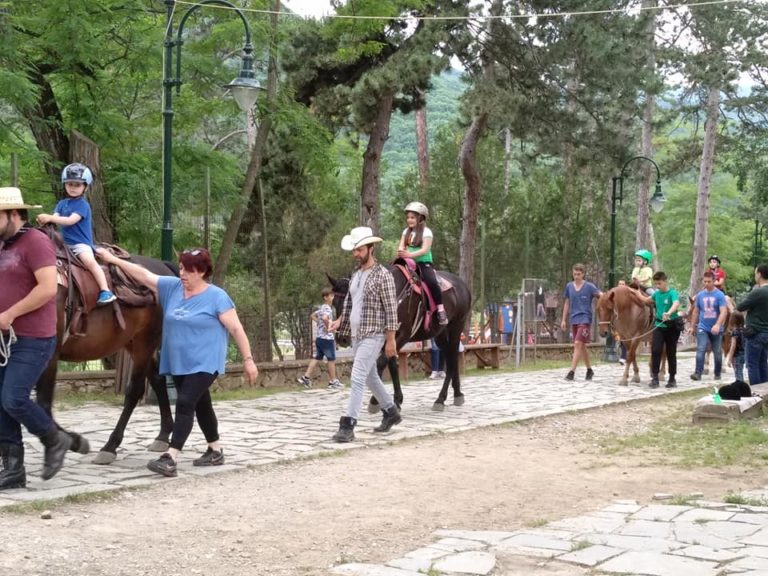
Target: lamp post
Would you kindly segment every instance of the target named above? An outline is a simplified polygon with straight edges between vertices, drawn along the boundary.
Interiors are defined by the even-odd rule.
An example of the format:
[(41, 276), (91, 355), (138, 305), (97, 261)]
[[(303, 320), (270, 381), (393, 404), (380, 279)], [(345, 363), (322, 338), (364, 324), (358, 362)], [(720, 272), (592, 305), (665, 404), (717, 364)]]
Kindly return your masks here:
[(760, 224), (759, 218), (755, 218), (755, 225), (753, 249), (753, 270), (758, 265), (763, 253), (763, 239), (765, 228), (764, 224)]
[[(655, 190), (650, 202), (651, 209), (657, 213), (663, 209), (666, 199), (662, 193), (660, 171), (655, 161), (645, 156), (636, 156), (629, 159), (624, 165), (619, 175), (612, 178), (612, 194), (610, 240), (610, 265), (608, 283), (609, 290), (615, 286), (615, 261), (616, 239), (616, 223), (617, 207), (624, 200), (623, 185), (626, 170), (630, 163), (637, 160), (644, 160), (650, 162), (655, 168), (657, 175)], [(616, 355), (612, 331), (609, 329), (607, 335), (603, 358), (604, 361), (615, 362), (619, 359)]]
[[(227, 87), (243, 111), (250, 110), (255, 103), (260, 87), (253, 70), (253, 47), (251, 39), (251, 29), (242, 11), (228, 0), (202, 0), (187, 10), (181, 18), (174, 38), (173, 17), (177, 0), (164, 0), (167, 12), (165, 42), (164, 40), (165, 55), (163, 73), (164, 98), (163, 103), (163, 223), (161, 233), (161, 255), (163, 260), (173, 260), (173, 231), (171, 219), (172, 207), (172, 152), (173, 86), (178, 96), (181, 86), (181, 49), (183, 42), (182, 36), (186, 22), (190, 15), (200, 8), (209, 5), (222, 6), (233, 10), (240, 17), (245, 29), (245, 42), (243, 47), (242, 64), (239, 74)], [(173, 48), (176, 48), (175, 65), (175, 76), (173, 69), (174, 59)]]

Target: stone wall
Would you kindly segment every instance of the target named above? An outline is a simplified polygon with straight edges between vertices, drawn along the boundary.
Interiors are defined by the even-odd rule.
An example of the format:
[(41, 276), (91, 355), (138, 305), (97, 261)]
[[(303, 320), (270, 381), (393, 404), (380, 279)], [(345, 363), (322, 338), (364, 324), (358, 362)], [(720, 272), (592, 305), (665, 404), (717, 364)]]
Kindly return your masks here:
[[(64, 372), (58, 374), (57, 385), (59, 390), (94, 393), (112, 393), (115, 389), (114, 383), (115, 373), (111, 370), (106, 371)], [(257, 386), (268, 388), (291, 388), (297, 386), (297, 379), (304, 374), (309, 360), (260, 363)], [(241, 364), (229, 364), (225, 375), (218, 377), (215, 389), (230, 390), (248, 387), (244, 377)], [(570, 360), (572, 352), (572, 345), (549, 344), (536, 347), (536, 359), (547, 360)], [(338, 378), (345, 383), (349, 382), (352, 361), (348, 358), (338, 358), (336, 364)], [(515, 360), (515, 350), (509, 346), (501, 346), (501, 366), (513, 367)], [(426, 371), (423, 363), (418, 357), (414, 356), (409, 358), (409, 367), (413, 378), (419, 378)], [(315, 369), (314, 386), (324, 388), (328, 380), (326, 368), (322, 363), (319, 370)], [(603, 348), (602, 344), (590, 344), (589, 348), (593, 358), (599, 358)], [(532, 361), (534, 353), (533, 346), (526, 347), (526, 360)], [(469, 367), (475, 364), (470, 360)]]

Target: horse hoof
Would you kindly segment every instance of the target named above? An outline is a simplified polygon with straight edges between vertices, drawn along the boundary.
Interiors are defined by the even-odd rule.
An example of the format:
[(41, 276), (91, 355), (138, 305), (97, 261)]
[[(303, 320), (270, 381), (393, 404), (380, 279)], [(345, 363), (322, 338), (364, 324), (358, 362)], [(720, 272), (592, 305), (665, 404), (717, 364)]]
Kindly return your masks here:
[(632, 380), (633, 383), (640, 383), (641, 381), (639, 375), (637, 375), (633, 377)]
[(619, 381), (618, 385), (623, 386), (628, 386), (628, 384), (627, 380), (622, 380), (620, 381)]
[(438, 412), (442, 412), (445, 410), (445, 406), (443, 402), (435, 402), (432, 407), (432, 410)]
[(462, 395), (454, 396), (454, 398), (453, 402), (454, 406), (463, 406), (465, 402), (465, 399), (463, 393)]
[(95, 457), (92, 462), (98, 465), (108, 465), (114, 462), (116, 458), (116, 454), (110, 453), (112, 452), (107, 452), (102, 450)]
[(375, 414), (379, 412), (380, 410), (380, 405), (376, 404), (373, 404), (369, 403), (368, 408), (368, 413), (371, 414)]
[(158, 452), (163, 453), (167, 451), (169, 447), (169, 443), (158, 440), (154, 440), (153, 442), (147, 449), (152, 452)]

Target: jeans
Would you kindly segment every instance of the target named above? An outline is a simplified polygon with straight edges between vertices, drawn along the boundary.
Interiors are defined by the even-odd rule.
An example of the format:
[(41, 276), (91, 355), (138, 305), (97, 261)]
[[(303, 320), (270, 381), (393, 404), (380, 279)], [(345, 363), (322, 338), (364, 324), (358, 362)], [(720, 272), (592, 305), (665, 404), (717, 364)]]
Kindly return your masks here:
[(22, 436), (21, 425), (23, 424), (31, 434), (40, 437), (56, 426), (45, 410), (30, 398), (31, 392), (50, 360), (56, 348), (56, 336), (47, 338), (18, 337), (17, 341), (11, 348), (11, 354), (6, 366), (0, 368), (0, 443), (22, 445)]
[(440, 349), (433, 338), (431, 341), (431, 367), (433, 372), (439, 372), (444, 371), (444, 358)]
[(353, 348), (354, 358), (351, 376), (351, 392), (348, 405), (347, 416), (357, 420), (362, 407), (364, 390), (367, 384), (383, 410), (387, 410), (393, 407), (395, 403), (385, 388), (377, 370), (377, 360), (382, 351), (385, 341), (385, 335), (368, 337), (361, 340), (353, 340)]
[(697, 347), (695, 365), (695, 373), (699, 375), (703, 373), (704, 358), (709, 344), (711, 344), (712, 353), (714, 358), (714, 374), (717, 378), (721, 375), (722, 367), (722, 352), (721, 348), (722, 340), (722, 333), (715, 335), (709, 332), (703, 330), (697, 329), (696, 335), (697, 343)]
[(766, 382), (768, 382), (768, 333), (764, 332), (759, 332), (752, 337), (745, 338), (746, 363), (749, 377), (750, 386)]
[(209, 388), (217, 378), (218, 373), (200, 372), (181, 376), (173, 376), (174, 384), (178, 392), (173, 430), (170, 447), (181, 451), (192, 430), (195, 416), (197, 416), (198, 424), (209, 444), (219, 440), (217, 417), (213, 409)]
[(735, 380), (738, 381), (744, 382), (745, 353), (743, 351), (739, 354), (734, 356), (732, 361), (734, 372)]

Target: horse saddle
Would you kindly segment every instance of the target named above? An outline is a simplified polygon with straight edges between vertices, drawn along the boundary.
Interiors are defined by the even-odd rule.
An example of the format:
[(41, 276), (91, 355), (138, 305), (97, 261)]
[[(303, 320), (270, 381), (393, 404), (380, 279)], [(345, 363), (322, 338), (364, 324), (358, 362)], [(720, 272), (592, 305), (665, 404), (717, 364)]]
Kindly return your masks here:
[[(55, 242), (58, 283), (68, 291), (65, 306), (68, 334), (74, 336), (84, 336), (87, 332), (87, 316), (97, 305), (99, 287), (91, 273), (64, 242)], [(145, 306), (152, 305), (156, 302), (154, 293), (146, 287), (138, 285), (117, 268), (101, 264), (109, 287), (118, 299), (113, 304), (117, 322), (121, 329), (125, 329), (125, 323), (119, 303), (130, 306)], [(119, 257), (126, 258), (130, 255), (120, 247), (104, 244), (103, 246)]]
[[(416, 294), (420, 294), (427, 307), (427, 312), (424, 324), (428, 330), (431, 322), (432, 314), (436, 311), (436, 307), (433, 296), (427, 283), (422, 281), (417, 264), (413, 259), (409, 258), (395, 260), (394, 265), (401, 270), (408, 283)], [(435, 269), (435, 274), (441, 292), (446, 292), (453, 289), (453, 284), (444, 276)]]

